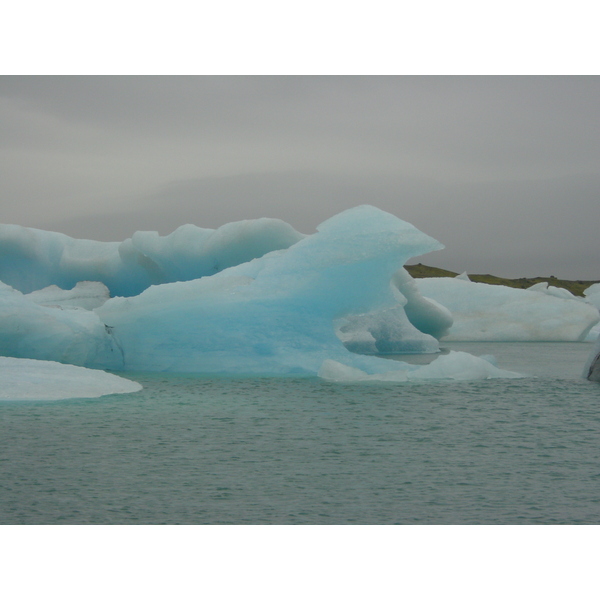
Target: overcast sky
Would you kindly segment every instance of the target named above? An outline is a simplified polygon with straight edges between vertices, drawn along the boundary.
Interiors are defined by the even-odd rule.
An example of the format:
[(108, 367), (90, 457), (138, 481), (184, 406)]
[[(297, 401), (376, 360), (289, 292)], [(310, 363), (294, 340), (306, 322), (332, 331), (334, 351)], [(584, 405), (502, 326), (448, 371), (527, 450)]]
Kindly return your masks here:
[(304, 233), (312, 233), (318, 223), (344, 209), (366, 202), (391, 212), (442, 242), (447, 248), (417, 260), (458, 272), (487, 273), (511, 277), (550, 275), (573, 279), (600, 279), (600, 77), (582, 77), (297, 76), (85, 77), (1, 76), (0, 87), (0, 221), (101, 240), (122, 240), (141, 228), (167, 234), (186, 222), (213, 228), (230, 221), (269, 216), (283, 219)]

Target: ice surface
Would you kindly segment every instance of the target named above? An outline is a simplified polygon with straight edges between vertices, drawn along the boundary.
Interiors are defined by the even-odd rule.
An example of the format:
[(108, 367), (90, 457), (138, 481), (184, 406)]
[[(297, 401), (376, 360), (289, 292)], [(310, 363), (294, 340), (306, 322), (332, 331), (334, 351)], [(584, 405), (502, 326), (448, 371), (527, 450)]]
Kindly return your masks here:
[[(596, 283), (587, 288), (584, 292), (585, 297), (587, 302), (588, 302), (600, 311), (600, 283)], [(590, 341), (595, 342), (599, 338), (600, 334), (600, 324), (597, 324), (591, 329), (586, 338), (586, 341)]]
[(491, 357), (476, 357), (467, 353), (452, 351), (448, 354), (439, 357), (431, 363), (412, 370), (396, 371), (377, 374), (369, 374), (357, 368), (349, 367), (332, 360), (324, 361), (318, 376), (331, 381), (342, 382), (397, 382), (431, 380), (476, 380), (496, 378), (522, 378), (520, 374), (500, 369), (491, 362)]
[(587, 300), (598, 309), (600, 310), (600, 283), (596, 283), (587, 288), (584, 292), (584, 294)]
[(208, 277), (192, 281), (153, 286), (136, 297), (111, 299), (95, 311), (109, 327), (123, 352), (125, 369), (132, 370), (226, 373), (299, 374), (316, 374), (325, 359), (333, 359), (370, 372), (380, 372), (410, 368), (404, 364), (350, 353), (336, 335), (334, 325), (340, 318), (398, 307), (398, 293), (390, 283), (393, 275), (408, 258), (441, 248), (441, 244), (400, 219), (370, 206), (362, 206), (344, 212), (321, 224), (316, 234), (306, 237), (286, 250), (274, 252)]
[(548, 294), (549, 295), (565, 299), (577, 300), (578, 298), (567, 289), (551, 286), (546, 282), (541, 282), (531, 286), (526, 290), (530, 291), (534, 291)]
[[(490, 362), (463, 354), (439, 357), (426, 368), (349, 352), (380, 353), (438, 352), (438, 339), (450, 332), (451, 339), (574, 339), (598, 320), (598, 312), (581, 302), (532, 291), (515, 290), (453, 279), (414, 281), (402, 267), (408, 259), (443, 247), (440, 243), (403, 221), (369, 205), (347, 210), (321, 224), (315, 235), (303, 236), (281, 221), (269, 219), (232, 223), (212, 231), (187, 224), (164, 238), (153, 232), (139, 232), (123, 243), (102, 243), (12, 226), (0, 226), (0, 274), (7, 279), (0, 286), (0, 355), (48, 360), (101, 369), (257, 375), (317, 375), (326, 360), (364, 373), (399, 380), (429, 378), (476, 378), (498, 376)], [(107, 299), (107, 287), (123, 296)]]
[[(0, 356), (8, 356), (53, 361), (91, 367), (117, 369), (122, 368), (122, 353), (106, 326), (93, 311), (74, 306), (43, 306), (32, 300), (32, 294), (25, 295), (0, 281)], [(63, 298), (61, 290), (41, 291), (37, 299)], [(66, 296), (73, 298), (71, 292), (66, 292)]]
[(185, 281), (207, 276), (275, 250), (288, 247), (305, 237), (281, 220), (263, 218), (226, 224), (216, 230), (200, 228), (190, 224), (182, 226), (167, 236), (159, 236), (157, 232), (137, 232), (130, 238), (122, 242), (103, 242), (73, 239), (63, 234), (12, 225), (0, 225), (0, 280), (22, 292), (27, 293), (54, 285), (62, 289), (70, 289), (81, 281), (103, 282), (110, 290), (111, 295), (132, 296), (140, 293), (151, 285), (168, 282)]
[(62, 290), (58, 286), (54, 285), (27, 294), (26, 298), (40, 305), (45, 306), (64, 308), (68, 308), (77, 307), (91, 310), (100, 306), (109, 299), (110, 293), (108, 289), (103, 283), (99, 282), (81, 281), (72, 290)]
[(430, 335), (439, 340), (447, 334), (453, 323), (453, 317), (450, 311), (445, 307), (431, 298), (422, 295), (416, 282), (403, 267), (395, 273), (392, 279), (392, 283), (406, 299), (404, 308), (409, 321), (420, 331)]
[(438, 339), (447, 333), (453, 322), (451, 313), (444, 307), (432, 300), (421, 296), (415, 281), (403, 267), (394, 274), (391, 279), (392, 291), (397, 300), (398, 305), (394, 308), (346, 317), (337, 324), (337, 332), (346, 347), (354, 352), (366, 354), (389, 354), (434, 353), (439, 351)]
[(56, 400), (74, 398), (95, 398), (110, 394), (119, 394), (135, 392), (142, 389), (141, 384), (105, 372), (48, 361), (0, 357), (0, 400)]
[(592, 381), (600, 381), (600, 336), (598, 336), (593, 348), (589, 355), (589, 356), (584, 367), (583, 374), (584, 377)]
[(364, 354), (391, 354), (434, 353), (439, 352), (439, 344), (437, 339), (420, 331), (411, 324), (402, 305), (397, 307), (365, 314), (342, 318), (336, 324), (336, 331), (338, 336), (343, 342), (346, 348), (354, 352)]
[(526, 290), (461, 280), (456, 278), (429, 278), (416, 280), (422, 295), (435, 300), (450, 310), (455, 322), (444, 339), (458, 341), (579, 341), (584, 339), (592, 327), (600, 321), (600, 315), (592, 306), (573, 297), (564, 297), (530, 289)]

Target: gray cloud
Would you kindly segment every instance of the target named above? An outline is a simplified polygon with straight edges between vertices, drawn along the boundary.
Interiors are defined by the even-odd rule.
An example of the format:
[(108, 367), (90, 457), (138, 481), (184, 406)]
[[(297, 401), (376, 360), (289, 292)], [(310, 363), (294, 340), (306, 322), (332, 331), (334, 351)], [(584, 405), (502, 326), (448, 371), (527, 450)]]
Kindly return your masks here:
[(600, 280), (598, 221), (600, 180), (600, 77), (0, 77), (0, 221), (62, 231), (79, 238), (122, 239), (137, 229), (153, 229), (165, 234), (186, 221), (210, 228), (228, 221), (263, 216), (281, 217), (307, 233), (325, 218), (348, 207), (367, 202), (388, 210), (441, 240), (447, 248), (422, 260), (459, 271), (488, 272), (511, 276), (551, 275)]

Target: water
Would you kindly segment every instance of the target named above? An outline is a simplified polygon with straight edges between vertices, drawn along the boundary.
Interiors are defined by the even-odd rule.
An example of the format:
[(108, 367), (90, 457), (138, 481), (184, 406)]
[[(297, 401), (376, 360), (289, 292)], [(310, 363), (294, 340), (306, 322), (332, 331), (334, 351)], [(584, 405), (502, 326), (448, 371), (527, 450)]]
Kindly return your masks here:
[(141, 393), (96, 399), (53, 402), (5, 402), (0, 405), (0, 524), (600, 524), (600, 385), (580, 378), (591, 344), (561, 343), (446, 343), (449, 348), (496, 356), (500, 367), (533, 375), (527, 379), (448, 383), (339, 385), (315, 379), (234, 379), (128, 374), (146, 387)]

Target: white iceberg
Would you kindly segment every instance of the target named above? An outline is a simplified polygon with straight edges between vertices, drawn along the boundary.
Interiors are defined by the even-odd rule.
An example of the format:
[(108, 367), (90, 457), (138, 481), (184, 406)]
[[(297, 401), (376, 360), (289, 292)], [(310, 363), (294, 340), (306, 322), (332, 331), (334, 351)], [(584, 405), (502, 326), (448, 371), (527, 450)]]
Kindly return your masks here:
[(453, 341), (583, 341), (594, 325), (600, 321), (600, 314), (593, 306), (576, 298), (570, 294), (548, 293), (545, 287), (542, 292), (535, 289), (522, 290), (505, 286), (479, 283), (453, 278), (427, 278), (415, 280), (422, 295), (435, 300), (450, 310), (455, 321), (444, 340)]
[(139, 383), (111, 374), (101, 371), (88, 369), (72, 365), (67, 365), (49, 361), (44, 361), (6, 357), (0, 357), (0, 400), (56, 400), (76, 398), (96, 398), (111, 394), (120, 394), (136, 392), (143, 388)]

